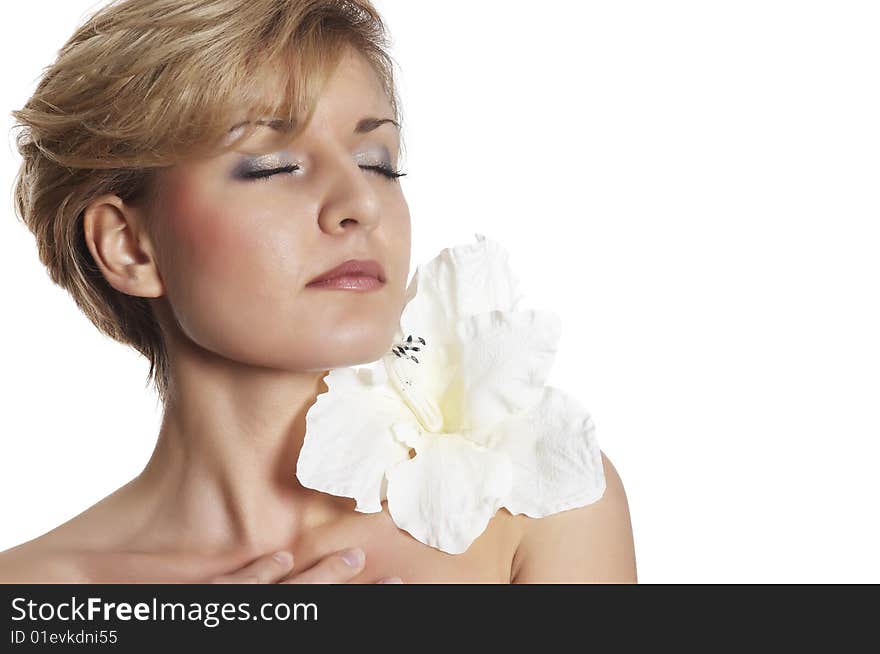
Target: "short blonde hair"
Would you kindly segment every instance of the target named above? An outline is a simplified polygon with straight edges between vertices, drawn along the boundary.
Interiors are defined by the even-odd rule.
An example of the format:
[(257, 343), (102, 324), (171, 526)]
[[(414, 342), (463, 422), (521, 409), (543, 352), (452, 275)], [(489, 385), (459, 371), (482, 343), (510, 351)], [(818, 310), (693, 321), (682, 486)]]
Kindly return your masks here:
[[(370, 0), (116, 0), (93, 12), (60, 50), (54, 63), (45, 68), (35, 92), (22, 109), (14, 111), (17, 149), (23, 159), (13, 188), (16, 213), (35, 236), (40, 257), (54, 283), (67, 290), (84, 313), (105, 335), (133, 347), (150, 361), (147, 383), (152, 382), (163, 404), (169, 389), (169, 368), (164, 338), (148, 299), (121, 293), (107, 283), (87, 248), (83, 231), (83, 212), (93, 199), (109, 192), (132, 204), (155, 199), (156, 171), (189, 158), (217, 154), (235, 147), (258, 127), (257, 122), (268, 116), (286, 122), (288, 133), (278, 132), (284, 139), (293, 139), (311, 118), (321, 90), (347, 46), (352, 46), (369, 61), (382, 83), (397, 121), (401, 122), (386, 27)], [(247, 122), (233, 141), (228, 140), (231, 115), (242, 115)], [(279, 93), (267, 97), (259, 85), (267, 78), (280, 80)]]

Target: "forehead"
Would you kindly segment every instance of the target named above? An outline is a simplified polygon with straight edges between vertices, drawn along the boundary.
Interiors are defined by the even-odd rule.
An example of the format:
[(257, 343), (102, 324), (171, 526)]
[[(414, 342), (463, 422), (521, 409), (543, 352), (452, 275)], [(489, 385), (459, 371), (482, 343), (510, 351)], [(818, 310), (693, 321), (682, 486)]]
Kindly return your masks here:
[[(368, 60), (352, 48), (347, 48), (333, 72), (327, 80), (318, 96), (312, 122), (336, 124), (343, 129), (351, 131), (359, 120), (365, 116), (392, 118), (393, 109), (380, 77)], [(249, 149), (253, 148), (272, 147), (273, 143), (282, 143), (290, 127), (286, 121), (272, 116), (262, 116), (257, 122), (258, 127), (246, 143)], [(288, 71), (276, 70), (263, 76), (258, 83), (263, 101), (268, 104), (275, 100), (279, 89), (285, 88)], [(244, 112), (239, 117), (232, 122), (226, 142), (230, 142), (243, 130)]]
[(323, 95), (340, 94), (355, 94), (359, 97), (378, 103), (387, 103), (387, 99), (379, 76), (369, 61), (360, 53), (354, 49), (349, 47), (344, 52), (338, 64), (323, 91)]

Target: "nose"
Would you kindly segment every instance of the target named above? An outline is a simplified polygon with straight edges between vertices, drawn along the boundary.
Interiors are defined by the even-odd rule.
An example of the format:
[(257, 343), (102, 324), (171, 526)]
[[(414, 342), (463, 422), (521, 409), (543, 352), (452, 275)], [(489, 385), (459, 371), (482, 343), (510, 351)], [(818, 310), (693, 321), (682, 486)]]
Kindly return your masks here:
[(380, 214), (380, 199), (368, 176), (375, 174), (362, 169), (357, 162), (352, 159), (350, 155), (346, 155), (327, 163), (327, 184), (325, 188), (324, 200), (320, 207), (318, 220), (321, 230), (329, 234), (338, 234), (350, 229), (359, 228), (371, 231), (378, 225)]

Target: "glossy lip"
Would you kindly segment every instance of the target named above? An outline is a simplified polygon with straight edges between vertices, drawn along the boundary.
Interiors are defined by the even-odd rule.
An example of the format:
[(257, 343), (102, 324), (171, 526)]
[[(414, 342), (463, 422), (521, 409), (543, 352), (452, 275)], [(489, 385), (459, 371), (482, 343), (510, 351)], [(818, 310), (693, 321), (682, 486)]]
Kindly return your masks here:
[(373, 288), (385, 282), (384, 270), (379, 262), (372, 260), (363, 260), (351, 259), (323, 273), (309, 282), (307, 286), (350, 288), (354, 287), (358, 288), (367, 287)]
[(339, 290), (366, 291), (374, 290), (384, 286), (384, 282), (379, 281), (377, 278), (368, 276), (357, 276), (348, 275), (341, 277), (337, 277), (307, 285), (311, 288), (335, 289)]

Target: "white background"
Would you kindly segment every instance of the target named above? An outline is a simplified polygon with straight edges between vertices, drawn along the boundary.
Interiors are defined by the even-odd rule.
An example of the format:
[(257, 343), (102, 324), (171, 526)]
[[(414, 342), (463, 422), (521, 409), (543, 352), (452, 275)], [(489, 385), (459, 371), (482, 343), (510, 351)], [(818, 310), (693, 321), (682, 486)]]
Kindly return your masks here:
[[(576, 394), (594, 417), (600, 445), (616, 466), (628, 492), (641, 582), (880, 582), (880, 467), (880, 314), (877, 289), (880, 278), (880, 86), (880, 5), (844, 1), (616, 2), (446, 0), (442, 3), (382, 0), (376, 3), (390, 27), (400, 77), (407, 151), (404, 185), (413, 217), (413, 267), (480, 231), (505, 245), (534, 306), (557, 311), (564, 331), (550, 383)], [(23, 105), (40, 73), (87, 12), (102, 2), (36, 0), (2, 5), (2, 103), (9, 136), (0, 161), (3, 184), (9, 189), (0, 222), (2, 402), (0, 453), (0, 551), (41, 534), (83, 510), (138, 474), (152, 450), (160, 419), (156, 398), (143, 384), (148, 365), (133, 350), (102, 337), (44, 273), (29, 233), (12, 215), (11, 189), (17, 164), (8, 112)]]

